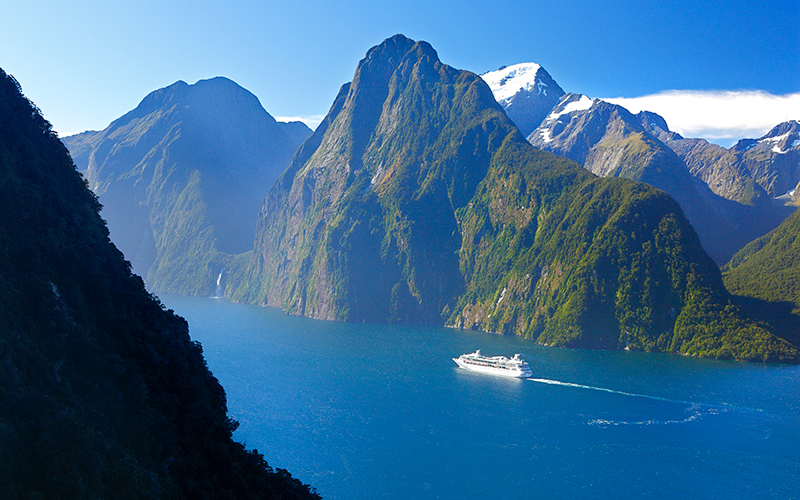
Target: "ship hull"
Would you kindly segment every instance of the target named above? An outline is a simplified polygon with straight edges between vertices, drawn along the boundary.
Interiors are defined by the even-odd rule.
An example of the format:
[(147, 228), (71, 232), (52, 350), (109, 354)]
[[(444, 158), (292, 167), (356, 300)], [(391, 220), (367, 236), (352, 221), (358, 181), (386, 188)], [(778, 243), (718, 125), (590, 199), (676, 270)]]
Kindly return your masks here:
[(487, 366), (477, 365), (465, 362), (458, 358), (453, 358), (453, 360), (460, 368), (481, 373), (512, 378), (528, 378), (532, 376), (532, 373), (528, 371), (506, 369)]

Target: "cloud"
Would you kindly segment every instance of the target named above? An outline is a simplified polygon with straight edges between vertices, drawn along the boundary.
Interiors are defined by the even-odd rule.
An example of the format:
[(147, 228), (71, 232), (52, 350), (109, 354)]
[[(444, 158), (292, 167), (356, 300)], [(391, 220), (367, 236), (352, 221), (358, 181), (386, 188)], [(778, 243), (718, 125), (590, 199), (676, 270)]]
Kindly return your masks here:
[(790, 120), (800, 120), (800, 93), (781, 95), (775, 95), (760, 91), (683, 91), (673, 90), (656, 94), (632, 98), (608, 98), (603, 100), (623, 106), (633, 113), (645, 110), (657, 113), (665, 119), (670, 129), (688, 138), (703, 138), (713, 143), (728, 147), (736, 143), (739, 139), (761, 137), (777, 124)]
[(313, 130), (320, 124), (323, 119), (324, 119), (325, 115), (310, 115), (306, 116), (274, 117), (276, 121), (281, 122), (285, 122), (300, 121), (304, 123)]

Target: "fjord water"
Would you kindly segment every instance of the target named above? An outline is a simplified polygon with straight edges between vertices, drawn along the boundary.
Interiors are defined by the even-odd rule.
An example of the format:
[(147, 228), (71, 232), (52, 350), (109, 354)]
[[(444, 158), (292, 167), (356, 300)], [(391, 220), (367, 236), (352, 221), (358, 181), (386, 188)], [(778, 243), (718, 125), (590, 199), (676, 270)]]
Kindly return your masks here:
[[(201, 342), (210, 368), (226, 389), (230, 414), (242, 424), (233, 437), (262, 453), (273, 467), (286, 469), (328, 499), (671, 498), (800, 498), (800, 390), (800, 367), (694, 359), (675, 355), (546, 348), (518, 338), (445, 328), (336, 323), (289, 316), (276, 309), (234, 304), (226, 300), (167, 296), (161, 300), (189, 321), (192, 338)], [(479, 348), (487, 355), (521, 355), (530, 363), (536, 380), (505, 379), (460, 370), (450, 358)]]

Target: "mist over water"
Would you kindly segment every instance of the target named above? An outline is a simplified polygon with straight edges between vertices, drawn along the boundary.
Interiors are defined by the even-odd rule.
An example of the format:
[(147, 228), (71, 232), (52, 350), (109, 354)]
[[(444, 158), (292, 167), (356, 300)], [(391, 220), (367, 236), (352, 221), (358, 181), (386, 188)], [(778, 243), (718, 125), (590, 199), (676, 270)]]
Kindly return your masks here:
[[(261, 452), (272, 466), (288, 469), (294, 476), (311, 485), (326, 499), (587, 498), (795, 498), (799, 496), (800, 450), (800, 368), (695, 359), (672, 355), (544, 348), (518, 338), (444, 328), (333, 323), (288, 316), (275, 309), (233, 304), (225, 300), (162, 296), (162, 301), (189, 321), (192, 338), (201, 342), (210, 368), (226, 389), (230, 414), (242, 424), (234, 437)], [(487, 355), (522, 355), (532, 367), (534, 378), (526, 380), (487, 376), (459, 369), (450, 359), (479, 348)]]

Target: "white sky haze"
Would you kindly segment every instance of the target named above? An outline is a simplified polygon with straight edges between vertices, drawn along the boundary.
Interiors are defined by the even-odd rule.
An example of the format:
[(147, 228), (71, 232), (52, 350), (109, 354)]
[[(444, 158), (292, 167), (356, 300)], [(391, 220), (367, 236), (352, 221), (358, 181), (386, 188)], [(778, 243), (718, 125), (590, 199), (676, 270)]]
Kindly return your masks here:
[(681, 91), (673, 90), (651, 95), (629, 98), (605, 98), (606, 101), (621, 105), (633, 113), (637, 113), (643, 110), (655, 112), (663, 117), (672, 131), (677, 132), (687, 138), (702, 138), (725, 147), (730, 147), (741, 138), (757, 138), (762, 136), (779, 123), (791, 120), (800, 120), (800, 93), (776, 96), (762, 91)]

